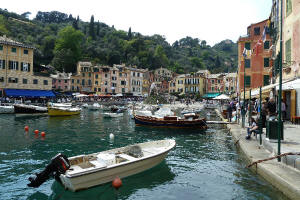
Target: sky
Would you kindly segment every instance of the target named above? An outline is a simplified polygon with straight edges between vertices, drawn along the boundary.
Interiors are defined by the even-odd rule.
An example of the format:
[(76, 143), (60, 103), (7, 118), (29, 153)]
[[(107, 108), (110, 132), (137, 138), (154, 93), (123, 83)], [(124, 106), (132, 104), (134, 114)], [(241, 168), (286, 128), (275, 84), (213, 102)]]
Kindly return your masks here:
[(156, 34), (163, 35), (170, 44), (182, 38), (188, 36), (202, 40), (206, 40), (209, 45), (213, 45), (226, 39), (236, 42), (241, 35), (245, 35), (250, 24), (258, 22), (268, 18), (271, 10), (272, 0), (83, 0), (52, 0), (48, 1), (40, 0), (13, 0), (1, 2), (0, 8), (20, 14), (28, 11), (33, 14), (29, 17), (33, 19), (38, 11), (48, 12), (54, 10), (68, 14), (72, 14), (73, 17), (79, 16), (81, 20), (89, 22), (92, 14), (96, 20), (105, 23), (110, 26), (114, 25), (117, 30), (122, 30), (127, 31), (131, 27), (132, 32), (138, 32), (144, 35), (152, 35)]

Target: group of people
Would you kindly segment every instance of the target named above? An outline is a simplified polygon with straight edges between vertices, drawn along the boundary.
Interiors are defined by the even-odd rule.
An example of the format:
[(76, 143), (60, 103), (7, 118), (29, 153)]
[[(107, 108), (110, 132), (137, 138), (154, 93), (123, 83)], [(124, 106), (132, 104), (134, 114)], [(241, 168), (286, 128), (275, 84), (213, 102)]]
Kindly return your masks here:
[[(233, 101), (229, 101), (227, 104), (227, 109), (226, 107), (228, 121), (231, 122), (235, 117), (239, 117), (245, 115), (246, 119), (248, 118), (249, 120), (249, 125), (247, 128), (247, 134), (246, 139), (250, 139), (253, 132), (255, 135), (259, 133), (259, 125), (260, 127), (259, 118), (259, 112), (261, 115), (261, 119), (262, 117), (261, 125), (263, 129), (264, 127), (265, 129), (267, 120), (272, 121), (277, 119), (278, 109), (277, 103), (276, 102), (274, 98), (272, 98), (266, 97), (262, 103), (262, 105), (260, 109), (259, 99), (252, 100), (244, 102)], [(282, 100), (281, 106), (282, 120), (286, 120), (287, 106), (284, 100)]]

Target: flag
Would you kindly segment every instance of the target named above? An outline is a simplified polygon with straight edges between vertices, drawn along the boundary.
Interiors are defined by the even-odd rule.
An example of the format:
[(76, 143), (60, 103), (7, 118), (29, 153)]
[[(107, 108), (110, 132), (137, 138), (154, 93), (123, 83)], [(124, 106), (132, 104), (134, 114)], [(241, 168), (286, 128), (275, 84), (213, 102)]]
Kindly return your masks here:
[(266, 28), (268, 27), (265, 26), (263, 31), (262, 38), (263, 44), (266, 40)]
[(248, 49), (244, 48), (243, 53), (243, 54), (244, 59), (247, 55), (247, 50)]

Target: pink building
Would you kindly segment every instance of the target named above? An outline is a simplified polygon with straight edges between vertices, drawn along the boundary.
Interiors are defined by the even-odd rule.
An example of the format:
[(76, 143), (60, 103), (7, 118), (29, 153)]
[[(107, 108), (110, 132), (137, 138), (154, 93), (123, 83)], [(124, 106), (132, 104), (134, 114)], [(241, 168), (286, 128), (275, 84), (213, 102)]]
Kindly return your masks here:
[(70, 83), (71, 73), (64, 73), (65, 72), (61, 73), (53, 74), (51, 75), (52, 81), (52, 89), (62, 91), (70, 91)]

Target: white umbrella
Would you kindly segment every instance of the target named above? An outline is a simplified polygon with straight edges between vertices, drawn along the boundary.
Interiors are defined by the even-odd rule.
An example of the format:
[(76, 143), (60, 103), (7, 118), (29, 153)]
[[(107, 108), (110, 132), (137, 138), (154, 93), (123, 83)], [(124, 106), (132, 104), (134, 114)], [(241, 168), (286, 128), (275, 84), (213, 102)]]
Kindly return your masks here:
[(230, 99), (230, 97), (224, 94), (222, 94), (214, 98), (212, 99), (214, 100), (226, 100)]
[(87, 97), (88, 95), (83, 94), (79, 94), (75, 96), (76, 98), (83, 97)]

